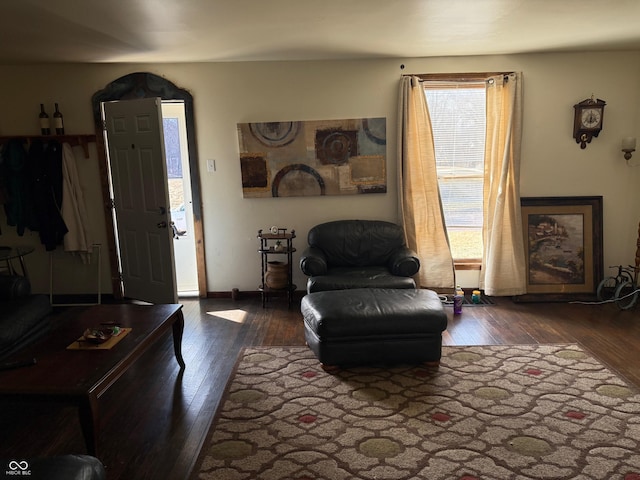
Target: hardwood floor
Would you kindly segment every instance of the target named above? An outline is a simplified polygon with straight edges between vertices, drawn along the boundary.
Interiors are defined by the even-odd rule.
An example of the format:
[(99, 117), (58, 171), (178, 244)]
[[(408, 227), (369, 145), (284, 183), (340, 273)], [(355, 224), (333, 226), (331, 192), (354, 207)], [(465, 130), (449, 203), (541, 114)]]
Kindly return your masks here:
[[(213, 416), (240, 351), (245, 346), (268, 345), (304, 345), (302, 322), (298, 303), (288, 309), (284, 299), (274, 299), (263, 309), (259, 298), (242, 296), (240, 300), (222, 299), (182, 299), (186, 323), (182, 350), (188, 368), (181, 373), (175, 358), (170, 334), (150, 349), (100, 400), (101, 416), (100, 457), (107, 467), (109, 480), (163, 479), (187, 479), (193, 469)], [(462, 314), (454, 317), (448, 306), (449, 325), (442, 340), (446, 345), (565, 343), (577, 343), (630, 382), (640, 387), (640, 363), (638, 356), (640, 341), (640, 309), (621, 312), (613, 305), (590, 305), (559, 303), (513, 303), (510, 299), (498, 298), (493, 306), (464, 307)], [(15, 459), (85, 452), (76, 410), (68, 406), (33, 403), (4, 403), (0, 412), (0, 459)]]

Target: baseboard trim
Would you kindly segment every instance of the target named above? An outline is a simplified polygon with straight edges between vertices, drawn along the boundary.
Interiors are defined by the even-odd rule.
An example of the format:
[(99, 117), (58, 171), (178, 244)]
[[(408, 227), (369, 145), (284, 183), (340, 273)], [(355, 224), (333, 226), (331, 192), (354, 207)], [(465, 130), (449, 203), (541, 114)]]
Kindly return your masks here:
[[(228, 298), (239, 300), (239, 299), (256, 298), (260, 298), (262, 292), (258, 291), (240, 291), (235, 289), (231, 291), (223, 291), (207, 292), (207, 298), (230, 299)], [(301, 299), (306, 293), (306, 291), (295, 290), (293, 294), (294, 299)], [(272, 294), (273, 298), (274, 297), (279, 294)], [(282, 296), (286, 296), (285, 293), (281, 293)]]

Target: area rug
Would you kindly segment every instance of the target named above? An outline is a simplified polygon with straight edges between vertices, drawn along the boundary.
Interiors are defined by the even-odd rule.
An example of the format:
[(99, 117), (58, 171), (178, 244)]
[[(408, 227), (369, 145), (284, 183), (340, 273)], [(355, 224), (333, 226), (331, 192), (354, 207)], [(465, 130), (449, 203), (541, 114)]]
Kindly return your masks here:
[(222, 480), (257, 479), (426, 479), (431, 480), (574, 479), (640, 480), (640, 393), (576, 345), (543, 345), (444, 347), (440, 369), (406, 366), (390, 368), (350, 368), (333, 375), (324, 372), (307, 347), (246, 348), (228, 387), (193, 478)]

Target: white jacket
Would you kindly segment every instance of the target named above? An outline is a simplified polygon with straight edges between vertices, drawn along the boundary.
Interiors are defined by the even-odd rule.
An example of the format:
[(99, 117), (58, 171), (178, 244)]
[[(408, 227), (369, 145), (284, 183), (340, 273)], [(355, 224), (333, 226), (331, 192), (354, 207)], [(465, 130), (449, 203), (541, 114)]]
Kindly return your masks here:
[(67, 143), (63, 143), (63, 163), (62, 167), (63, 179), (63, 184), (62, 217), (67, 227), (68, 231), (64, 238), (64, 251), (78, 253), (83, 263), (89, 263), (92, 245), (88, 228), (86, 208), (83, 190), (82, 190), (76, 165), (76, 159), (72, 147)]

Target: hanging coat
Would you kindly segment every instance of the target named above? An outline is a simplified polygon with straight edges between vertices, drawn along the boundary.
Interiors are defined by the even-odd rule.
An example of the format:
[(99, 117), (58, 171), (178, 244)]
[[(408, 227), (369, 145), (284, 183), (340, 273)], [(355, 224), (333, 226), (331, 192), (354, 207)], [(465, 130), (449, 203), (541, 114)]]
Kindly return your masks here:
[(47, 251), (55, 250), (56, 246), (61, 245), (67, 229), (61, 215), (62, 197), (62, 147), (58, 141), (50, 141), (45, 149), (41, 141), (35, 140), (29, 150), (28, 160), (33, 188), (34, 209), (37, 217), (41, 242)]
[(64, 251), (79, 254), (84, 264), (88, 262), (92, 247), (88, 225), (88, 219), (83, 191), (81, 187), (80, 181), (77, 169), (76, 160), (72, 147), (68, 143), (64, 143), (62, 147), (62, 163), (63, 185), (62, 217), (66, 226), (68, 231), (64, 237)]
[(8, 225), (15, 226), (19, 236), (23, 236), (26, 228), (33, 229), (38, 227), (34, 224), (31, 197), (27, 156), (21, 139), (9, 139), (2, 152), (2, 161), (0, 175), (4, 193), (6, 197), (4, 206)]

